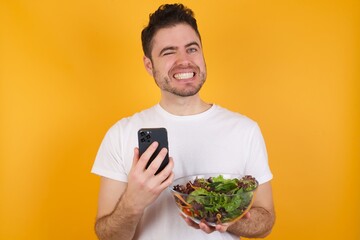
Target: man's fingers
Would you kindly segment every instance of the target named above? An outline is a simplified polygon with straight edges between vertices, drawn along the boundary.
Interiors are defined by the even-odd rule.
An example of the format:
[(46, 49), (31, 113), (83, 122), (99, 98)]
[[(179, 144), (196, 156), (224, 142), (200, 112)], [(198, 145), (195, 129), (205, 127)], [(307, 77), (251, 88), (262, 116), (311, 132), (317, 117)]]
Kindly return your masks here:
[(189, 218), (184, 216), (184, 215), (180, 213), (180, 215), (185, 221), (188, 225), (194, 228), (199, 229), (200, 229), (199, 225), (193, 221)]
[(243, 217), (245, 219), (250, 219), (251, 217), (250, 211), (249, 211), (245, 213)]
[(220, 225), (216, 225), (215, 228), (216, 230), (223, 233), (227, 231), (227, 227), (229, 226)]
[(147, 163), (153, 154), (156, 150), (159, 144), (157, 143), (159, 142), (153, 142), (146, 150), (140, 157), (139, 155), (139, 160), (138, 162), (139, 166), (143, 169), (145, 169)]
[(194, 221), (189, 218), (184, 216), (185, 215), (180, 214), (181, 216), (185, 221), (188, 225), (196, 229), (200, 229), (205, 232), (209, 234), (215, 231), (215, 228), (212, 227), (207, 225), (206, 223), (201, 222), (198, 224), (194, 222)]
[(209, 234), (210, 233), (211, 233), (215, 230), (214, 228), (207, 225), (206, 223), (200, 222), (199, 225), (200, 229), (205, 232)]
[(167, 183), (165, 184), (170, 185), (173, 181), (173, 179), (169, 180), (169, 179), (173, 173), (172, 171), (174, 166), (173, 158), (169, 157), (169, 161), (167, 165), (163, 170), (156, 175), (156, 177), (162, 184)]
[(156, 173), (167, 154), (168, 150), (166, 148), (162, 148), (158, 154), (154, 159), (149, 166), (147, 170), (151, 175), (154, 175)]
[(134, 167), (137, 163), (139, 159), (139, 149), (137, 147), (135, 148), (134, 149), (133, 164), (132, 163), (133, 167), (134, 169)]

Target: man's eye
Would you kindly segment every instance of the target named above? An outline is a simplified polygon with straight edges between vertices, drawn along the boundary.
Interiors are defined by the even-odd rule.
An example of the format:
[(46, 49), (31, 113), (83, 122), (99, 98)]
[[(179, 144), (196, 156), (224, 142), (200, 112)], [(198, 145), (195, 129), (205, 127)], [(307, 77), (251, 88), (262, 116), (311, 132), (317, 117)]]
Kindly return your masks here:
[(190, 48), (186, 51), (189, 53), (197, 52), (198, 51), (197, 48)]
[(173, 54), (175, 52), (164, 52), (163, 55), (164, 56)]

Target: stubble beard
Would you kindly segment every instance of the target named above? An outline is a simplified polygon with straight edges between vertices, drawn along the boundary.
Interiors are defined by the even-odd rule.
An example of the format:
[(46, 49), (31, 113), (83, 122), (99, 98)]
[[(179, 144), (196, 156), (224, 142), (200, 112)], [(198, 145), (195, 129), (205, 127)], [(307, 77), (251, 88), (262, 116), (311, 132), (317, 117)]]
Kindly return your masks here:
[(197, 85), (193, 85), (192, 83), (187, 84), (182, 88), (171, 86), (170, 76), (159, 76), (159, 74), (154, 68), (153, 75), (156, 83), (159, 87), (162, 90), (173, 94), (177, 96), (184, 97), (188, 97), (196, 95), (199, 92), (206, 80), (206, 72), (200, 72), (199, 76), (200, 80), (200, 81)]

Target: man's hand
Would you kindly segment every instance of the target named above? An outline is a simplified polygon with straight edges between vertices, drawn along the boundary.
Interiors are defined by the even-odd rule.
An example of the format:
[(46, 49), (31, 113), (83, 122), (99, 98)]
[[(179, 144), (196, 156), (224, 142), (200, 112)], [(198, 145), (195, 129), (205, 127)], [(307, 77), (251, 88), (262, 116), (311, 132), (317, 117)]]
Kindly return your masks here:
[(275, 221), (275, 213), (273, 204), (271, 184), (269, 181), (260, 185), (257, 190), (256, 197), (252, 206), (248, 212), (240, 219), (228, 225), (217, 225), (214, 227), (209, 226), (205, 223), (198, 224), (194, 222), (189, 218), (183, 216), (188, 225), (197, 229), (201, 229), (203, 231), (207, 233), (211, 233), (215, 231), (224, 232), (228, 232), (235, 235), (240, 237), (255, 238), (263, 238), (267, 236), (271, 231)]
[(135, 233), (136, 227), (140, 220), (144, 210), (148, 206), (153, 203), (163, 190), (167, 188), (173, 181), (174, 175), (172, 171), (173, 167), (173, 161), (170, 157), (169, 164), (159, 173), (156, 176), (154, 175), (167, 153), (167, 149), (162, 149), (158, 155), (146, 170), (145, 168), (146, 164), (156, 149), (159, 144), (153, 143), (140, 158), (139, 151), (136, 147), (134, 151), (133, 163), (128, 178), (128, 183), (103, 178), (100, 185), (99, 202), (97, 220), (95, 226), (96, 233), (99, 239), (112, 239), (125, 240), (132, 239)]
[(162, 191), (168, 187), (173, 181), (174, 175), (172, 171), (173, 167), (173, 162), (172, 158), (169, 159), (169, 163), (161, 172), (156, 175), (155, 174), (165, 157), (167, 153), (167, 149), (163, 148), (156, 157), (151, 163), (146, 170), (146, 165), (152, 155), (158, 147), (158, 142), (153, 142), (140, 158), (138, 148), (134, 149), (133, 165), (129, 173), (128, 184), (125, 192), (123, 196), (123, 200), (126, 201), (133, 210), (141, 212), (148, 206), (155, 201)]

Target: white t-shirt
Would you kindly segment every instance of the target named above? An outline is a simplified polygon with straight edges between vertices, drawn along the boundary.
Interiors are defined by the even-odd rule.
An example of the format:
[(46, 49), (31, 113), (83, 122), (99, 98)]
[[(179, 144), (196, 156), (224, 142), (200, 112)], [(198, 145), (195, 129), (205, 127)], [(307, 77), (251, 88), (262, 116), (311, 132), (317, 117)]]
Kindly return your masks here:
[[(101, 144), (92, 169), (92, 173), (119, 181), (126, 182), (133, 160), (133, 149), (138, 146), (137, 137), (137, 131), (141, 128), (165, 127), (168, 133), (169, 149), (169, 155), (174, 159), (174, 170), (175, 178), (202, 173), (224, 173), (245, 174), (254, 176), (260, 184), (273, 179), (268, 163), (266, 148), (261, 132), (256, 122), (240, 114), (232, 112), (217, 105), (213, 105), (210, 109), (202, 113), (188, 116), (178, 116), (170, 114), (158, 104), (151, 108), (145, 110), (130, 117), (122, 119), (109, 129)], [(179, 215), (174, 200), (169, 191), (165, 190), (153, 204), (147, 208), (138, 226), (136, 235), (134, 239), (143, 240), (209, 239), (223, 240), (240, 239), (229, 233), (216, 232), (209, 234), (189, 227)]]

